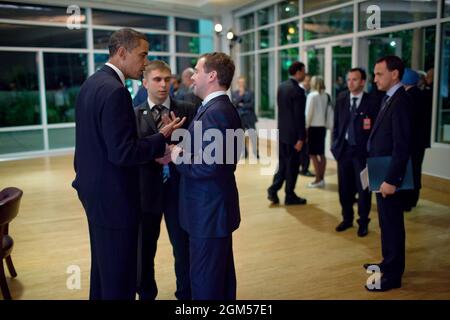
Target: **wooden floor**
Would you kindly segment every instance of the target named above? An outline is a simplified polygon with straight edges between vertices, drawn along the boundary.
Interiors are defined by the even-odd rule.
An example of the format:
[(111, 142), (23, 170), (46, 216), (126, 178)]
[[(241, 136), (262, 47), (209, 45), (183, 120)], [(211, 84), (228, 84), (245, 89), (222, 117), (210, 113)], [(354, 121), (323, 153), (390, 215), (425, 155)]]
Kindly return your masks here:
[[(370, 234), (364, 238), (356, 237), (356, 227), (340, 234), (333, 230), (340, 220), (340, 209), (337, 192), (335, 163), (330, 162), (326, 177), (327, 187), (321, 190), (304, 188), (313, 178), (298, 177), (296, 193), (308, 199), (308, 206), (270, 206), (266, 198), (266, 190), (272, 179), (272, 175), (261, 175), (259, 165), (239, 165), (237, 173), (242, 219), (241, 227), (234, 233), (234, 247), (239, 299), (450, 299), (450, 194), (424, 188), (418, 208), (406, 214), (407, 254), (403, 288), (385, 293), (369, 293), (363, 288), (368, 276), (362, 268), (362, 263), (380, 261), (380, 234), (375, 206), (371, 213)], [(0, 187), (19, 186), (24, 192), (20, 213), (10, 226), (10, 232), (16, 242), (12, 257), (18, 273), (17, 279), (7, 279), (14, 299), (87, 299), (89, 286), (90, 252), (86, 218), (71, 184), (74, 177), (72, 166), (73, 155), (5, 162), (0, 162)], [(159, 287), (159, 299), (174, 299), (175, 282), (172, 253), (166, 230), (163, 225), (156, 260), (156, 274)], [(68, 290), (66, 284), (68, 277), (67, 268), (75, 264), (81, 268), (81, 290)], [(283, 192), (279, 195), (284, 202)]]

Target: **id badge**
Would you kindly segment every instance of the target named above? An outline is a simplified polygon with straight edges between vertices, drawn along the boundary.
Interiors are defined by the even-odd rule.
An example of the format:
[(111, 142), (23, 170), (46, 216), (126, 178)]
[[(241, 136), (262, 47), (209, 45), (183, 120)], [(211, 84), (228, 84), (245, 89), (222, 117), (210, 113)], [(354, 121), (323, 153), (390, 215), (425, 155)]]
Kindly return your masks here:
[(366, 130), (370, 130), (371, 128), (371, 119), (369, 118), (364, 118), (363, 121), (363, 129)]

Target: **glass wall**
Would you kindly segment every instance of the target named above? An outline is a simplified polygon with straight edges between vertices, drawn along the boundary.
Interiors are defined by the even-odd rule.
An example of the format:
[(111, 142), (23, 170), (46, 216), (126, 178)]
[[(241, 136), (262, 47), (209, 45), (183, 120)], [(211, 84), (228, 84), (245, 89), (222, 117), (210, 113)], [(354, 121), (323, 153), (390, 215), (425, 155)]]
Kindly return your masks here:
[(273, 75), (275, 74), (275, 65), (271, 62), (274, 61), (274, 52), (267, 53), (263, 53), (259, 55), (260, 68), (260, 82), (259, 89), (260, 99), (259, 114), (261, 117), (274, 118), (275, 114), (275, 101), (276, 103), (275, 87), (276, 83)]
[[(53, 6), (7, 2), (0, 2), (0, 156), (26, 152), (41, 151), (73, 147), (75, 138), (74, 109), (76, 97), (82, 84), (90, 74), (101, 68), (108, 59), (108, 43), (110, 35), (116, 30), (122, 27), (137, 28), (146, 35), (150, 43), (149, 60), (161, 59), (169, 63), (176, 62), (171, 66), (174, 73), (194, 65), (199, 54), (214, 51), (214, 33), (212, 20), (171, 17), (164, 15), (93, 9), (84, 7), (80, 9), (80, 28), (69, 29), (66, 24), (69, 16), (66, 6)], [(136, 94), (141, 82), (127, 79), (126, 86), (132, 96)], [(92, 29), (92, 44), (88, 42), (90, 29)]]
[(438, 96), (438, 100), (436, 134), (436, 142), (445, 143), (450, 143), (450, 99), (449, 95), (450, 89), (450, 21), (442, 25), (442, 46), (440, 60), (441, 58), (439, 83)]

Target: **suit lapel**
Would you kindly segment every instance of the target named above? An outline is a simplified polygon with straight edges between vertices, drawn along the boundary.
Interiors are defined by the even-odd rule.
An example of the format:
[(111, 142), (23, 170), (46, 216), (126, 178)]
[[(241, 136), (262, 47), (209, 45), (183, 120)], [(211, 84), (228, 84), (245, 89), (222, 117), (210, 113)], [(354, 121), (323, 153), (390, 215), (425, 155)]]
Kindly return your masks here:
[(158, 131), (155, 124), (151, 110), (148, 104), (148, 102), (145, 102), (145, 105), (141, 106), (140, 109), (141, 114), (144, 119), (149, 127), (156, 133), (158, 132)]
[(379, 112), (375, 122), (374, 127), (371, 133), (370, 138), (372, 137), (375, 132), (379, 127), (383, 119), (383, 118), (388, 111), (388, 110), (391, 106), (393, 101), (395, 100), (397, 95), (399, 94), (401, 90), (405, 90), (403, 88), (399, 88), (394, 94), (393, 96), (389, 98), (385, 107)]

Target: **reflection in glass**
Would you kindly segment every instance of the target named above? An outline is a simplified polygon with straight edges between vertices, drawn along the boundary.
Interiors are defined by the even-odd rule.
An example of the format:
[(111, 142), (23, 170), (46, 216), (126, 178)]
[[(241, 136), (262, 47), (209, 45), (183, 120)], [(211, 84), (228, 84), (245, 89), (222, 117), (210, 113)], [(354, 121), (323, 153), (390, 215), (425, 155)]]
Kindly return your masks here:
[(342, 8), (329, 12), (327, 12), (312, 16), (305, 17), (303, 24), (304, 40), (310, 40), (353, 32), (353, 6), (350, 6)]
[(299, 14), (299, 10), (298, 6), (299, 2), (298, 0), (287, 0), (280, 2), (278, 5), (278, 18), (279, 20), (291, 18), (296, 16)]
[(254, 28), (254, 14), (252, 13), (247, 15), (246, 15), (239, 18), (240, 28), (241, 31), (243, 31)]
[(258, 26), (260, 26), (274, 22), (274, 6), (270, 6), (259, 10), (257, 12), (258, 22)]
[(347, 72), (351, 69), (352, 63), (352, 50), (351, 46), (334, 46), (332, 49), (332, 77), (333, 81), (332, 86), (332, 97), (333, 101), (336, 101), (336, 97), (342, 92), (347, 90), (346, 78)]
[[(68, 15), (67, 12), (67, 6), (62, 7), (46, 6), (38, 4), (25, 4), (9, 2), (2, 2), (0, 5), (0, 19), (7, 19), (26, 20), (43, 22), (62, 23), (66, 23)], [(85, 10), (82, 8), (80, 8), (80, 23), (84, 24), (86, 21)]]
[(16, 153), (21, 152), (35, 151), (44, 149), (44, 145), (43, 130), (30, 130), (28, 131), (0, 132), (0, 154)]
[(86, 29), (77, 29), (71, 30), (64, 27), (53, 27), (33, 26), (13, 24), (0, 23), (0, 46), (31, 47), (67, 48), (86, 48)]
[(40, 105), (38, 79), (37, 53), (31, 52), (16, 52), (0, 51), (0, 127), (5, 127), (27, 125), (41, 124)]
[(245, 77), (247, 81), (246, 82), (249, 89), (254, 92), (255, 84), (255, 59), (253, 54), (250, 55), (240, 56), (240, 75), (238, 76), (242, 76)]
[(200, 39), (197, 37), (181, 36), (177, 36), (176, 39), (176, 48), (177, 52), (189, 53), (193, 53), (198, 54), (200, 51)]
[(288, 70), (290, 66), (291, 66), (293, 62), (298, 61), (299, 57), (299, 49), (297, 48), (292, 48), (288, 49), (280, 50), (279, 55), (280, 77), (280, 82), (288, 79), (290, 75), (289, 74)]
[(279, 39), (280, 45), (292, 44), (300, 42), (299, 41), (299, 32), (298, 23), (296, 20), (295, 22), (291, 22), (284, 24), (280, 25), (280, 34)]
[(311, 76), (315, 76), (319, 75), (323, 77), (324, 77), (325, 54), (325, 49), (323, 48), (308, 48), (307, 51), (307, 58), (308, 63), (307, 65), (308, 67), (307, 71)]
[(261, 117), (269, 118), (274, 119), (275, 115), (275, 103), (276, 101), (274, 77), (275, 71), (274, 55), (273, 51), (268, 53), (264, 53), (259, 55), (260, 61), (260, 90), (259, 94), (260, 98), (259, 115)]
[(75, 112), (74, 110), (76, 97), (82, 84), (87, 78), (87, 54), (49, 53), (44, 53), (44, 68), (47, 105), (47, 115), (48, 123), (74, 122)]
[(367, 13), (367, 8), (372, 5), (377, 5), (380, 9), (381, 18), (380, 16), (381, 28), (407, 23), (436, 18), (437, 10), (437, 0), (398, 0), (394, 1), (388, 0), (373, 0), (360, 3), (359, 8), (360, 15), (359, 22), (359, 30), (362, 31), (368, 30), (367, 25), (367, 20), (373, 13)]
[(168, 30), (168, 21), (167, 17), (163, 16), (129, 13), (120, 11), (109, 11), (93, 9), (92, 12), (92, 20), (94, 25), (106, 25), (128, 27), (153, 29)]
[(48, 130), (49, 146), (50, 149), (67, 148), (76, 146), (75, 145), (75, 129), (76, 128), (73, 127), (69, 128), (60, 128), (50, 129)]
[(337, 0), (303, 0), (303, 9), (304, 13), (308, 13), (317, 10), (329, 7), (335, 5), (344, 3), (347, 1)]
[(241, 52), (254, 51), (255, 49), (255, 40), (254, 42), (255, 37), (255, 33), (253, 32), (243, 35), (240, 36), (242, 40), (240, 44), (240, 50)]
[(198, 20), (182, 18), (175, 18), (176, 31), (189, 32), (194, 33), (198, 33), (199, 31), (199, 22)]
[(275, 44), (275, 40), (274, 27), (270, 27), (272, 28), (264, 29), (259, 31), (259, 48), (262, 49), (273, 47)]
[(450, 88), (450, 23), (445, 23), (442, 27), (442, 40), (440, 68), (440, 76), (438, 94), (437, 122), (436, 131), (436, 142), (445, 143), (450, 144), (450, 100), (449, 96)]

